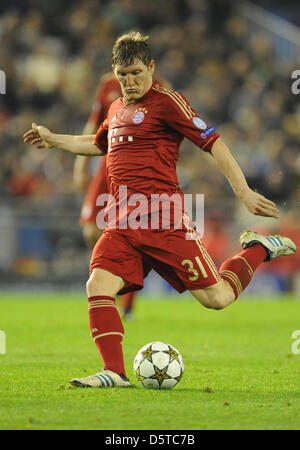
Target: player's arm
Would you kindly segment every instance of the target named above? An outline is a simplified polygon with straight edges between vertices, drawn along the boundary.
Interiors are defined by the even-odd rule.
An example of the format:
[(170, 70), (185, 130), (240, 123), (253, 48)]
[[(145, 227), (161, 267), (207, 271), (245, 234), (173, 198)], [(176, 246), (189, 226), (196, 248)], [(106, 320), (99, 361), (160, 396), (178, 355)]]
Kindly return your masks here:
[(212, 144), (211, 153), (215, 160), (220, 170), (227, 179), (236, 195), (245, 205), (250, 212), (256, 215), (278, 218), (279, 216), (279, 212), (275, 204), (260, 194), (252, 190), (248, 185), (244, 175), (240, 167), (228, 148), (220, 137)]
[(101, 146), (96, 144), (95, 139), (96, 135), (71, 135), (57, 134), (53, 133), (45, 127), (36, 125), (34, 122), (31, 129), (23, 135), (24, 143), (30, 143), (33, 145), (37, 145), (37, 148), (55, 148), (73, 153), (74, 154), (88, 156), (98, 156), (106, 153), (106, 149), (101, 150)]
[(183, 95), (174, 91), (168, 91), (164, 97), (168, 99), (163, 104), (163, 112), (166, 122), (174, 129), (197, 145), (203, 150), (212, 154), (219, 168), (231, 185), (235, 193), (246, 206), (251, 213), (258, 215), (278, 218), (278, 211), (274, 203), (251, 189), (248, 185), (241, 169), (225, 144), (220, 137), (216, 130), (200, 118)]

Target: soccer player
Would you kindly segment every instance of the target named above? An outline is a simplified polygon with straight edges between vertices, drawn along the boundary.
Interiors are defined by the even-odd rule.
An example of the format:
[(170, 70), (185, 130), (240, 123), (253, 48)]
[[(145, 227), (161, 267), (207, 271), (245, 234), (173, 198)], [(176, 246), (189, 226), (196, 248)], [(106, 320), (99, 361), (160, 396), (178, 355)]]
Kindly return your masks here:
[[(119, 38), (114, 45), (112, 55), (113, 71), (121, 86), (123, 97), (113, 102), (105, 120), (95, 135), (76, 136), (55, 134), (46, 128), (35, 124), (24, 136), (24, 142), (29, 142), (39, 148), (52, 147), (76, 154), (89, 155), (107, 154), (107, 170), (109, 189), (119, 208), (117, 218), (104, 232), (94, 248), (91, 260), (90, 275), (87, 285), (90, 331), (102, 358), (104, 366), (103, 371), (84, 378), (75, 378), (70, 382), (77, 386), (102, 387), (131, 386), (125, 372), (122, 344), (124, 329), (115, 302), (115, 295), (142, 288), (144, 278), (152, 268), (164, 278), (180, 293), (187, 290), (205, 307), (219, 310), (233, 303), (250, 282), (257, 267), (264, 262), (277, 257), (295, 253), (297, 247), (289, 238), (277, 235), (266, 236), (250, 231), (243, 232), (239, 238), (243, 251), (224, 262), (218, 270), (202, 243), (196, 231), (189, 232), (189, 224), (184, 220), (178, 224), (173, 221), (168, 228), (152, 226), (152, 214), (164, 219), (165, 203), (161, 202), (148, 216), (146, 208), (139, 208), (140, 227), (130, 226), (135, 212), (133, 199), (146, 199), (150, 205), (153, 194), (163, 194), (167, 197), (176, 194), (183, 195), (178, 185), (176, 170), (176, 164), (180, 143), (185, 136), (214, 158), (218, 167), (228, 180), (235, 194), (252, 214), (277, 218), (280, 213), (273, 202), (249, 188), (242, 171), (218, 133), (201, 118), (181, 93), (163, 88), (152, 82), (155, 65), (148, 42), (148, 37), (132, 32)], [(195, 239), (187, 238), (191, 233)]]
[[(80, 219), (80, 223), (82, 227), (83, 235), (88, 246), (92, 250), (102, 234), (104, 230), (98, 227), (96, 222), (98, 213), (105, 208), (105, 203), (98, 205), (97, 200), (98, 196), (109, 192), (106, 175), (106, 156), (102, 157), (97, 170), (89, 184), (89, 165), (91, 157), (78, 155), (75, 160), (73, 172), (73, 178), (76, 188), (80, 191), (87, 192), (82, 207)], [(82, 133), (85, 134), (95, 134), (101, 124), (105, 119), (111, 104), (114, 101), (122, 95), (121, 87), (119, 82), (112, 71), (103, 75), (99, 81), (90, 115)], [(137, 293), (133, 291), (125, 294), (121, 297), (122, 311), (123, 317), (130, 321), (133, 316), (132, 314), (134, 299)], [(165, 87), (170, 87), (168, 83), (164, 80), (154, 79), (161, 85)]]

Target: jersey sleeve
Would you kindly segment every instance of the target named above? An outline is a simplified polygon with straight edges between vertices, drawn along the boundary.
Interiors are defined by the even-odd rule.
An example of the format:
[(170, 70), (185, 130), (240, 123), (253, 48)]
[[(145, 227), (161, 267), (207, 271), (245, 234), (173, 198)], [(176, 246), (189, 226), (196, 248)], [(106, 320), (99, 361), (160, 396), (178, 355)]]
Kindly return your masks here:
[(219, 137), (219, 135), (214, 128), (201, 118), (199, 116), (182, 94), (171, 90), (165, 90), (164, 94), (163, 111), (163, 116), (166, 123), (173, 129), (183, 136), (187, 138), (206, 152), (211, 152), (212, 145)]
[(95, 138), (94, 143), (103, 153), (107, 153), (108, 147), (108, 121), (106, 118), (101, 124), (96, 134)]

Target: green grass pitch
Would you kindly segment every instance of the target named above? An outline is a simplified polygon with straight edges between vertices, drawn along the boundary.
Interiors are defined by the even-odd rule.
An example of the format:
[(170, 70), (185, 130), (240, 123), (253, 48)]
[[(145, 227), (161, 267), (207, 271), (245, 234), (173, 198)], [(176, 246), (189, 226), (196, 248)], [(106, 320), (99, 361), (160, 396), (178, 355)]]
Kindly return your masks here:
[[(142, 430), (266, 429), (300, 429), (300, 354), (292, 351), (292, 332), (300, 328), (300, 302), (294, 297), (285, 297), (277, 301), (243, 298), (223, 311), (207, 310), (190, 297), (180, 296), (175, 299), (147, 299), (140, 296), (136, 306), (136, 320), (125, 324), (124, 348), (127, 374), (133, 383), (132, 388), (96, 389), (73, 388), (67, 381), (74, 377), (91, 375), (102, 368), (96, 348), (90, 337), (88, 327), (87, 303), (84, 295), (73, 294), (0, 294), (0, 329), (6, 333), (6, 354), (0, 354), (0, 429), (61, 429)], [(170, 391), (147, 390), (139, 385), (133, 374), (132, 365), (135, 354), (144, 344), (157, 340), (168, 342), (180, 350), (185, 361), (185, 373), (179, 385)]]

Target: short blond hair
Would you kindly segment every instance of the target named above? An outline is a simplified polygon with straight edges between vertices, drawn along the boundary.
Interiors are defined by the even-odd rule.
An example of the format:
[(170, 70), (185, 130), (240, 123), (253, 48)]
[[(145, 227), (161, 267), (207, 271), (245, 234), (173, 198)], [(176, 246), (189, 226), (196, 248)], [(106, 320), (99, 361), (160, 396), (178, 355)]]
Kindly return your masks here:
[(136, 59), (141, 60), (145, 65), (149, 66), (152, 59), (151, 50), (148, 41), (150, 36), (143, 35), (137, 31), (132, 31), (119, 37), (116, 41), (113, 47), (112, 54), (112, 61), (113, 65), (119, 64), (120, 65), (127, 66), (133, 64)]

